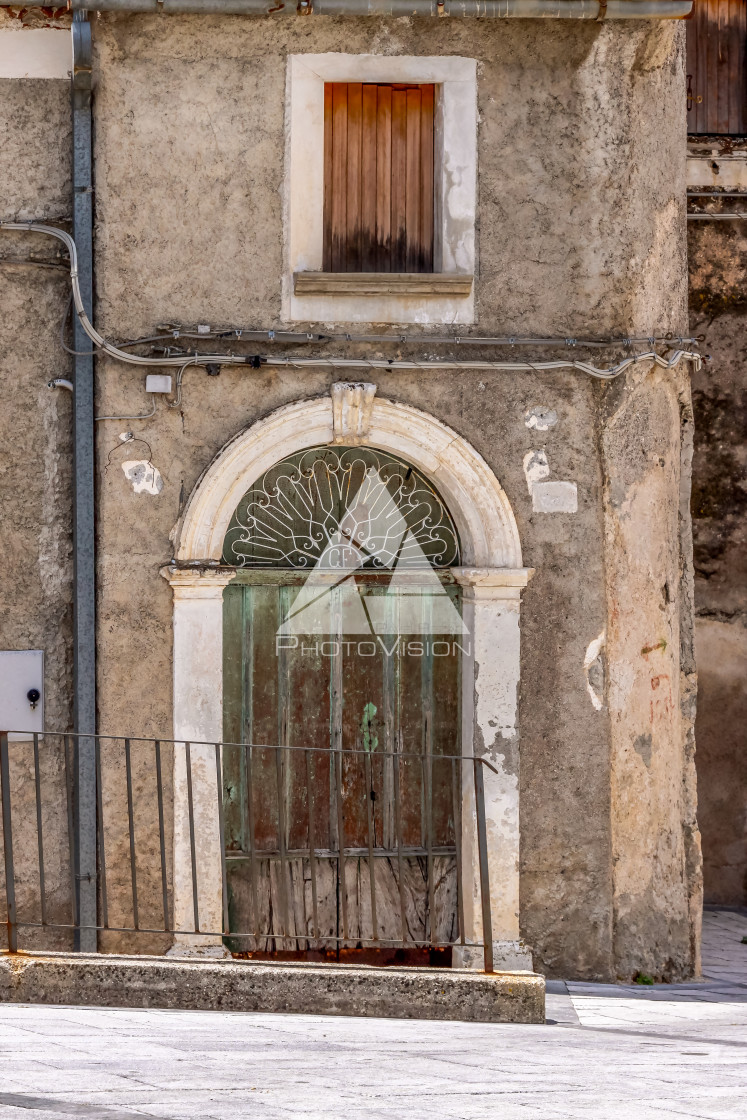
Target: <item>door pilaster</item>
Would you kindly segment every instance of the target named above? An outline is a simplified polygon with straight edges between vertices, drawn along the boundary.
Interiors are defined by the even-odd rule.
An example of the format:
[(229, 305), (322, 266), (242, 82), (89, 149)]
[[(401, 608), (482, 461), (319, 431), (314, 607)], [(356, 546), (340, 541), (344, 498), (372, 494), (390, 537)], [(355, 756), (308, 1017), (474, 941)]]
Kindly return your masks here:
[[(532, 969), (531, 953), (521, 940), (519, 918), (519, 767), (518, 692), (520, 673), (520, 595), (532, 574), (533, 569), (455, 568), (451, 572), (462, 587), (463, 616), (471, 639), (462, 665), (462, 752), (487, 759), (492, 768), (484, 767), (485, 802), (494, 962), (496, 969)], [(462, 785), (462, 850), (464, 885), (465, 936), (468, 942), (481, 942), (483, 936), (473, 772), (470, 764), (465, 764)], [(454, 948), (454, 965), (482, 968), (482, 950), (468, 946)]]

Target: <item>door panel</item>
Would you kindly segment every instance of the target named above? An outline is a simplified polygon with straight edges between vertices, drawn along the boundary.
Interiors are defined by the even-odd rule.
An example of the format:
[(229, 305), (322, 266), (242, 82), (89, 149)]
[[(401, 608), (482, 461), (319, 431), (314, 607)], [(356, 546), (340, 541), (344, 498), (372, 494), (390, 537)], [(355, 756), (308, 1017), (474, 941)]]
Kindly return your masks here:
[[(397, 601), (387, 603), (392, 634), (385, 637), (329, 635), (300, 636), (295, 644), (275, 638), (307, 575), (301, 572), (240, 572), (224, 594), (224, 733), (227, 742), (318, 748), (341, 747), (352, 754), (334, 755), (312, 750), (273, 751), (254, 746), (250, 752), (251, 784), (247, 770), (247, 752), (239, 747), (224, 748), (224, 779), (231, 928), (242, 932), (258, 929), (260, 951), (310, 949), (324, 944), (324, 938), (371, 939), (374, 933), (368, 847), (374, 849), (376, 933), (382, 941), (402, 938), (400, 907), (404, 899), (408, 939), (451, 941), (456, 931), (455, 821), (459, 803), (458, 766), (438, 756), (459, 754), (459, 638), (398, 633)], [(384, 593), (390, 577), (355, 573), (364, 600)], [(341, 827), (348, 855), (341, 877), (337, 855)], [(314, 842), (317, 895), (314, 908), (309, 847)], [(445, 589), (459, 610), (459, 590), (445, 574)], [(255, 942), (242, 939), (237, 948), (254, 950)], [(404, 755), (397, 768), (387, 751)], [(430, 612), (429, 598), (423, 595), (421, 610)], [(397, 817), (400, 821), (401, 853), (397, 847)]]

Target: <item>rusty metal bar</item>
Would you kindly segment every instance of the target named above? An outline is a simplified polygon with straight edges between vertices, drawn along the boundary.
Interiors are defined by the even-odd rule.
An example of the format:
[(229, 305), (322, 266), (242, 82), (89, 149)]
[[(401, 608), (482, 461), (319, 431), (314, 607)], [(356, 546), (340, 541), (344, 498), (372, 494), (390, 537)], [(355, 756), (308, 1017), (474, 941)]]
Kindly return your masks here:
[(374, 856), (374, 837), (372, 803), (373, 792), (372, 769), (370, 753), (367, 753), (364, 757), (366, 776), (367, 833), (368, 847), (368, 864), (370, 887), (372, 930), (374, 940), (378, 940), (378, 929), (376, 907), (376, 890)]
[[(45, 731), (41, 734), (60, 735), (72, 741), (83, 738), (95, 738), (124, 743), (125, 739), (129, 739), (131, 743), (154, 743), (154, 738), (140, 736), (96, 735), (80, 735), (73, 732), (64, 732)], [(328, 756), (335, 750), (343, 750), (341, 747), (332, 748), (328, 747), (269, 743), (251, 744), (255, 749), (271, 750), (280, 749), (287, 752), (296, 751), (318, 752)], [(396, 753), (402, 758), (422, 759), (422, 752), (398, 752), (377, 751), (377, 755), (390, 757)], [(459, 761), (472, 761), (472, 756), (445, 754), (438, 754), (441, 759), (455, 759)], [(362, 755), (366, 753), (363, 748), (346, 747), (343, 752), (347, 755)], [(160, 736), (158, 741), (162, 744), (183, 745), (183, 740), (170, 739)], [(191, 740), (193, 746), (214, 746), (214, 741)], [(242, 747), (247, 744), (227, 741), (221, 741), (221, 747)], [(483, 766), (497, 773), (496, 769), (488, 759), (481, 759)]]
[[(17, 921), (17, 929), (40, 929), (44, 928), (65, 929), (71, 929), (78, 928), (69, 923), (48, 923), (48, 927), (42, 927), (40, 922), (33, 922)], [(355, 937), (356, 944), (362, 947), (369, 947), (376, 948), (381, 946), (381, 941), (375, 941), (371, 938)], [(141, 926), (137, 932), (145, 934), (163, 934), (163, 928)], [(111, 926), (107, 927), (109, 932), (131, 933), (135, 932), (131, 926)], [(415, 939), (411, 939), (408, 944), (414, 948), (432, 948), (430, 942)], [(345, 940), (342, 936), (328, 935), (324, 934), (324, 939), (341, 944)], [(179, 935), (192, 935), (195, 931), (191, 929), (175, 929), (169, 932)], [(199, 932), (209, 936), (222, 937), (221, 930), (212, 931), (208, 930)], [(237, 938), (244, 938), (252, 935), (241, 932), (236, 932), (231, 935)], [(104, 928), (100, 925), (84, 928), (100, 930)], [(453, 942), (442, 942), (442, 947), (450, 947)], [(298, 940), (297, 935), (284, 940)]]
[(312, 897), (312, 916), (313, 920), (312, 931), (317, 940), (319, 939), (318, 904), (317, 887), (316, 852), (314, 822), (313, 788), (310, 751), (305, 752), (307, 787), (309, 856)]
[(280, 870), (278, 878), (279, 897), (280, 901), (281, 939), (284, 943), (288, 938), (289, 926), (286, 888), (287, 880), (287, 857), (286, 822), (284, 792), (284, 772), (282, 751), (279, 747), (275, 752), (278, 807), (278, 833), (280, 857)]
[(255, 950), (259, 946), (259, 913), (256, 860), (253, 797), (252, 766), (252, 747), (249, 743), (244, 746), (246, 774), (247, 806), (247, 830), (249, 846), (251, 883), (252, 916), (255, 944)]
[(154, 744), (155, 754), (157, 790), (159, 828), (159, 841), (162, 895), (162, 901), (164, 924), (164, 932), (169, 932), (169, 916), (165, 839), (162, 770), (161, 761), (161, 744), (159, 740), (155, 740)]
[(0, 735), (0, 777), (2, 785), (2, 821), (6, 895), (7, 931), (8, 951), (15, 954), (18, 950), (18, 932), (15, 890), (15, 881), (12, 830), (11, 797), (9, 766), (8, 733), (4, 730)]
[(46, 926), (46, 901), (45, 878), (43, 843), (43, 831), (39, 750), (39, 738), (38, 733), (33, 733), (33, 740), (35, 797), (37, 832), (37, 843), (40, 891), (40, 903), (42, 926)]
[[(403, 858), (427, 857), (426, 847), (402, 845)], [(346, 859), (367, 858), (369, 850), (367, 845), (362, 847), (353, 847), (348, 845), (345, 849)], [(298, 859), (308, 859), (309, 853), (308, 847), (298, 848), (286, 848), (286, 856), (289, 862)], [(317, 860), (322, 858), (336, 860), (340, 857), (337, 849), (315, 847), (315, 856)], [(373, 849), (374, 858), (389, 859), (396, 853), (396, 845), (393, 840), (393, 846), (389, 848), (378, 847)], [(258, 858), (265, 860), (280, 860), (281, 852), (276, 848), (262, 848), (258, 853)], [(455, 852), (453, 845), (434, 845), (432, 849), (434, 856), (454, 856)], [(250, 859), (246, 853), (227, 851), (226, 856), (227, 862), (241, 862)]]
[(74, 823), (73, 816), (73, 770), (72, 761), (69, 756), (72, 748), (70, 741), (71, 737), (65, 734), (63, 742), (64, 746), (65, 774), (67, 809), (69, 858), (70, 867), (72, 926), (75, 931), (79, 930), (78, 918), (76, 872)]
[(403, 854), (400, 792), (400, 755), (396, 754), (393, 757), (393, 784), (395, 819), (395, 825), (398, 871), (398, 882), (400, 905), (400, 917), (402, 941), (403, 945), (407, 945), (407, 926), (405, 904)]
[(346, 879), (346, 865), (344, 835), (343, 793), (342, 781), (343, 777), (342, 758), (342, 750), (334, 751), (334, 762), (338, 835), (338, 886), (343, 926), (343, 945), (348, 939), (348, 921)]
[(192, 888), (193, 898), (194, 932), (200, 933), (199, 918), (198, 885), (197, 880), (195, 834), (191, 760), (191, 747), (190, 742), (185, 742), (185, 755), (188, 801), (188, 811), (190, 846)]
[(136, 858), (134, 828), (134, 821), (131, 764), (131, 757), (130, 740), (125, 738), (125, 756), (129, 837), (130, 861), (130, 870), (134, 928), (138, 931), (139, 923)]
[(473, 761), (474, 773), (480, 885), (482, 912), (484, 959), (484, 972), (489, 973), (494, 972), (493, 963), (492, 926), (488, 860), (484, 791), (484, 779), (481, 759), (475, 757)]
[(433, 849), (433, 798), (432, 794), (433, 760), (433, 754), (429, 752), (422, 760), (423, 774), (425, 785), (426, 817), (426, 831), (428, 906), (428, 925), (431, 943), (434, 944), (435, 887), (435, 875)]
[(224, 935), (228, 935), (230, 931), (229, 926), (228, 895), (225, 847), (225, 828), (224, 817), (221, 748), (220, 743), (215, 743), (215, 758), (217, 789), (219, 837), (221, 866), (222, 900)]
[(464, 903), (462, 857), (462, 825), (460, 768), (453, 758), (451, 762), (452, 772), (452, 787), (455, 843), (456, 855), (457, 901), (457, 918), (460, 944), (465, 945)]
[(96, 737), (95, 742), (96, 805), (97, 810), (99, 865), (102, 901), (102, 911), (103, 927), (108, 928), (108, 903), (105, 844), (105, 835), (103, 807), (101, 752), (101, 745), (100, 738)]

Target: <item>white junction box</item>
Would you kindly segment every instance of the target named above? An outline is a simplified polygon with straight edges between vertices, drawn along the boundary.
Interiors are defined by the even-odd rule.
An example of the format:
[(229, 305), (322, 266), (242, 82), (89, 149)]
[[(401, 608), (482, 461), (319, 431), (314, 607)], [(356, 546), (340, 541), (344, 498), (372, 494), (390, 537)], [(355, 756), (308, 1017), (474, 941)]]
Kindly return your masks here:
[(43, 728), (44, 692), (44, 655), (42, 650), (23, 651), (0, 651), (0, 729), (17, 733), (10, 736), (11, 740), (24, 740), (29, 732), (41, 732)]
[(172, 379), (171, 375), (165, 374), (146, 374), (146, 392), (157, 394), (171, 394), (172, 390)]

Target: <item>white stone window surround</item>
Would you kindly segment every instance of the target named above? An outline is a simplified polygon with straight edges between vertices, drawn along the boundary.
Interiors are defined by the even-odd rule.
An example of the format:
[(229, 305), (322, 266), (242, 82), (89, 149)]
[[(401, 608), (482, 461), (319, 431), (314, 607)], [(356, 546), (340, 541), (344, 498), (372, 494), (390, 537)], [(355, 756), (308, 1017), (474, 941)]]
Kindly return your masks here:
[(458, 56), (429, 57), (323, 53), (288, 56), (286, 112), (288, 142), (285, 197), (286, 263), (283, 280), (283, 319), (289, 321), (413, 323), (474, 323), (474, 291), (458, 296), (340, 294), (296, 296), (293, 291), (293, 273), (321, 271), (323, 260), (324, 129), (324, 82), (389, 82), (434, 83), (438, 88), (436, 123), (436, 158), (441, 180), (437, 176), (435, 245), (441, 272), (474, 275), (477, 180), (477, 60)]

